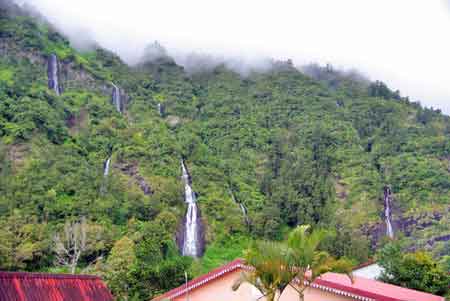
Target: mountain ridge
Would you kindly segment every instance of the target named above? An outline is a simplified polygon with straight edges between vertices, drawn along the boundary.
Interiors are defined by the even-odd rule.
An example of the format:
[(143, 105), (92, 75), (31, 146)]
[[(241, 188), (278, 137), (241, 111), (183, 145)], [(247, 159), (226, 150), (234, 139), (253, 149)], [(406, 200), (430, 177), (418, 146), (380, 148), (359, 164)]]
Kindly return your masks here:
[[(327, 67), (309, 66), (309, 75), (299, 71), (289, 61), (275, 63), (272, 69), (243, 76), (222, 65), (207, 71), (189, 74), (168, 57), (131, 67), (123, 63), (118, 56), (101, 48), (82, 53), (70, 46), (69, 41), (45, 23), (26, 15), (10, 15), (9, 10), (0, 12), (0, 156), (2, 160), (0, 186), (0, 236), (5, 243), (0, 250), (0, 266), (4, 269), (55, 270), (53, 236), (62, 230), (65, 223), (86, 217), (90, 244), (79, 263), (80, 269), (105, 276), (114, 289), (120, 286), (109, 276), (114, 269), (114, 255), (121, 246), (135, 258), (131, 279), (148, 279), (150, 288), (132, 284), (132, 291), (143, 298), (183, 283), (186, 268), (192, 276), (239, 256), (251, 239), (281, 239), (294, 226), (305, 223), (333, 230), (337, 233), (325, 246), (335, 256), (346, 256), (357, 262), (365, 261), (385, 240), (383, 187), (393, 187), (392, 223), (396, 239), (402, 240), (408, 249), (426, 248), (438, 257), (450, 254), (445, 242), (450, 232), (450, 168), (450, 119), (438, 111), (424, 108), (391, 90), (381, 82), (369, 82)], [(205, 229), (206, 252), (202, 259), (194, 260), (180, 256), (175, 238), (186, 211), (179, 159), (186, 159)], [(58, 96), (48, 88), (47, 61), (51, 54), (57, 55), (62, 93)], [(120, 89), (123, 110), (117, 111), (112, 102), (113, 84)], [(104, 175), (104, 164), (109, 157), (112, 163), (108, 175)], [(161, 270), (166, 273), (168, 281), (160, 280)], [(244, 204), (248, 216), (244, 216), (240, 204)], [(163, 115), (158, 110), (158, 105), (164, 106)]]

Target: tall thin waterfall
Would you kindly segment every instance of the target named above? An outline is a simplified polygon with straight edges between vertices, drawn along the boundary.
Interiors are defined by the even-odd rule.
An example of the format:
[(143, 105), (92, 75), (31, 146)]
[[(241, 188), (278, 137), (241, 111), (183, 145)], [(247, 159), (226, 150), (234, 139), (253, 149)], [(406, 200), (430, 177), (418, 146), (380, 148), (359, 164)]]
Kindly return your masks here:
[(239, 205), (241, 209), (245, 222), (247, 225), (248, 226), (250, 225), (250, 221), (248, 217), (247, 209), (243, 203), (239, 203)]
[(111, 156), (109, 156), (103, 165), (103, 181), (100, 187), (100, 192), (102, 195), (106, 193), (108, 188), (108, 177), (110, 170)]
[(195, 193), (193, 191), (191, 185), (191, 180), (189, 174), (185, 165), (184, 161), (181, 161), (182, 173), (182, 179), (184, 183), (185, 189), (185, 201), (188, 207), (185, 219), (184, 235), (183, 242), (182, 250), (182, 254), (186, 256), (197, 257), (201, 254), (199, 249), (201, 232), (199, 214), (197, 206)]
[(121, 113), (121, 100), (120, 89), (113, 83), (111, 83), (113, 87), (112, 96), (112, 102), (118, 112)]
[(58, 59), (56, 55), (55, 54), (51, 54), (48, 59), (47, 66), (48, 84), (48, 88), (53, 90), (58, 95), (60, 95), (61, 90), (60, 88), (58, 74), (59, 74), (58, 65)]
[(158, 103), (157, 107), (159, 115), (162, 117), (163, 117), (164, 113), (164, 109), (162, 104), (160, 103)]
[(248, 216), (247, 215), (247, 210), (243, 204), (241, 203), (239, 203), (239, 205), (243, 214), (244, 217)]
[(107, 177), (109, 173), (110, 167), (111, 157), (108, 157), (108, 158), (104, 164), (104, 174), (103, 172), (104, 177)]
[(384, 192), (384, 209), (386, 228), (386, 235), (391, 238), (394, 238), (394, 232), (392, 227), (391, 218), (391, 207), (392, 195), (390, 187), (386, 186), (385, 185)]
[(247, 214), (247, 209), (243, 203), (238, 201), (235, 196), (232, 190), (230, 188), (230, 193), (232, 198), (235, 203), (239, 205), (240, 208), (243, 215), (244, 219), (247, 224), (249, 224), (248, 213)]

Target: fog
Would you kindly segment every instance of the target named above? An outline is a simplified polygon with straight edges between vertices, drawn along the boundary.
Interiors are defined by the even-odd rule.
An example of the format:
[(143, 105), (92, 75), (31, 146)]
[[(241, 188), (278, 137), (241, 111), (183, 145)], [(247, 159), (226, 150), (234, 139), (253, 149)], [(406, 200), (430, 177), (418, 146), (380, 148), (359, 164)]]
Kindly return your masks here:
[(373, 80), (383, 80), (393, 90), (399, 89), (402, 94), (429, 107), (439, 108), (450, 114), (450, 9), (449, 0), (343, 0), (339, 1), (327, 0), (304, 1), (276, 0), (229, 0), (225, 1), (205, 0), (178, 1), (174, 0), (154, 1), (130, 0), (126, 1), (104, 0), (24, 0), (16, 2), (32, 5), (72, 39), (77, 47), (85, 47), (92, 40), (118, 54), (130, 64), (136, 63), (147, 45), (157, 40), (166, 48), (169, 55), (175, 57), (176, 61), (194, 71), (203, 64), (212, 65), (225, 61), (231, 67), (243, 72), (251, 68), (265, 69), (268, 58), (283, 60), (290, 58), (298, 66), (312, 62), (322, 64), (331, 63), (336, 67), (346, 69), (356, 68)]

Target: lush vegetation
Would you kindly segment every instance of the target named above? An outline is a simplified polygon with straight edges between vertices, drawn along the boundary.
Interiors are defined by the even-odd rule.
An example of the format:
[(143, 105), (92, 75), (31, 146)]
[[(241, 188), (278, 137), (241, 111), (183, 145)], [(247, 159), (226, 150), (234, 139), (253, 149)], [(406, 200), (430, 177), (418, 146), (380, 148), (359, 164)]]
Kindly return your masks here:
[[(427, 248), (436, 259), (450, 254), (445, 238), (450, 232), (449, 215), (450, 191), (450, 119), (438, 111), (421, 107), (379, 82), (371, 83), (357, 76), (313, 65), (300, 72), (289, 62), (274, 62), (272, 69), (264, 73), (253, 72), (244, 77), (222, 65), (190, 74), (165, 55), (130, 68), (113, 54), (99, 47), (85, 53), (75, 50), (65, 38), (45, 22), (32, 18), (19, 9), (5, 9), (2, 1), (0, 14), (0, 268), (10, 270), (49, 271), (68, 272), (71, 268), (58, 260), (55, 237), (62, 238), (66, 225), (85, 234), (87, 240), (76, 266), (76, 272), (102, 274), (118, 297), (144, 300), (183, 282), (186, 269), (190, 278), (235, 258), (255, 239), (284, 240), (292, 228), (300, 224), (311, 224), (313, 228), (324, 228), (335, 232), (323, 244), (326, 251), (338, 258), (345, 257), (357, 263), (370, 257), (383, 234), (383, 186), (390, 185), (394, 193), (393, 218), (397, 237), (410, 247)], [(206, 231), (207, 248), (204, 258), (193, 260), (180, 256), (174, 239), (185, 211), (179, 158), (184, 158), (191, 173)], [(64, 91), (60, 97), (47, 88), (46, 57), (54, 52), (60, 60), (60, 79)], [(120, 115), (111, 104), (111, 80), (126, 92), (126, 109)], [(103, 177), (103, 165), (111, 157), (110, 175)], [(243, 217), (238, 201), (248, 209), (248, 220)], [(157, 110), (158, 102), (165, 108), (161, 117)], [(141, 189), (144, 182), (151, 191)], [(409, 229), (405, 221), (417, 226)]]
[(380, 250), (378, 257), (378, 262), (384, 269), (381, 280), (397, 285), (440, 295), (445, 295), (450, 296), (450, 290), (449, 286), (450, 280), (450, 274), (446, 271), (444, 266), (434, 260), (429, 253), (423, 252), (407, 253), (403, 253), (401, 247), (398, 243), (390, 243)]

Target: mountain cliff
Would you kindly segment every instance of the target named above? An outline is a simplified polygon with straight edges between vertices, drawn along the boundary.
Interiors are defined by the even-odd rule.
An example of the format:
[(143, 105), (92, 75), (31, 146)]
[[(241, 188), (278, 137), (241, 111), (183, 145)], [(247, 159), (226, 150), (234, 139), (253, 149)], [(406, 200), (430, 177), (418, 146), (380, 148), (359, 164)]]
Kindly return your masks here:
[[(86, 52), (74, 49), (66, 38), (45, 21), (3, 0), (0, 6), (0, 269), (56, 270), (55, 236), (82, 219), (88, 241), (77, 264), (78, 271), (104, 274), (113, 290), (126, 285), (131, 295), (144, 298), (182, 283), (185, 269), (194, 275), (239, 256), (251, 239), (282, 239), (291, 228), (302, 223), (334, 230), (336, 235), (326, 243), (326, 248), (336, 256), (345, 256), (357, 262), (364, 261), (391, 236), (404, 242), (408, 249), (430, 249), (436, 257), (450, 255), (450, 118), (439, 111), (422, 107), (378, 81), (372, 82), (357, 75), (314, 65), (298, 69), (289, 62), (273, 62), (269, 70), (241, 75), (223, 65), (190, 73), (166, 55), (131, 67), (113, 53), (98, 46)], [(195, 260), (180, 255), (180, 246), (176, 239), (186, 233), (186, 191), (179, 160), (184, 160), (199, 213), (187, 220), (201, 221), (202, 257)], [(119, 261), (125, 257), (130, 260), (125, 270)]]

